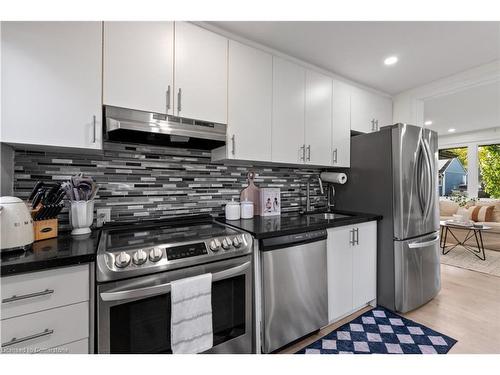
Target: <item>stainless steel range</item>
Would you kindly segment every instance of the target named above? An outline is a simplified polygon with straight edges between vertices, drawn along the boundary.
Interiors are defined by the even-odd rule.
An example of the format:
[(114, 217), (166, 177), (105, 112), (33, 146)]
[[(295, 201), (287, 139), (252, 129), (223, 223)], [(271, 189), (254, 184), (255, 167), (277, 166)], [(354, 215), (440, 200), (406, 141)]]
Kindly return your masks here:
[(208, 215), (197, 215), (165, 220), (105, 227), (102, 232), (97, 253), (97, 349), (99, 353), (171, 353), (170, 340), (170, 283), (174, 280), (212, 272), (212, 307), (214, 346), (207, 352), (222, 353), (251, 353), (253, 348), (252, 303), (252, 237), (245, 233), (216, 222)]

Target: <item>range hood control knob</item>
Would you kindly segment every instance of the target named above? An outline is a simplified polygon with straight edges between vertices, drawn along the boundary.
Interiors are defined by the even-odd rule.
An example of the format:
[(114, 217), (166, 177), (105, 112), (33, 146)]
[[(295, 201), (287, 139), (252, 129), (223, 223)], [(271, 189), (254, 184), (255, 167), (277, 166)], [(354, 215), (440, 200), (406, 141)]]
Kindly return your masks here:
[(154, 248), (150, 251), (149, 256), (150, 260), (153, 262), (157, 262), (162, 258), (163, 254), (162, 250), (159, 248)]
[(125, 252), (121, 252), (115, 259), (115, 265), (120, 268), (123, 268), (127, 267), (130, 263), (131, 258), (130, 255)]
[(148, 257), (147, 253), (143, 250), (142, 249), (137, 251), (136, 251), (133, 256), (133, 263), (137, 265), (141, 265), (145, 263), (146, 262)]
[(218, 240), (212, 240), (209, 245), (210, 249), (214, 252), (215, 252), (219, 251), (220, 243)]
[(232, 241), (227, 237), (223, 239), (222, 243), (222, 247), (226, 250), (227, 250), (231, 247), (232, 243)]

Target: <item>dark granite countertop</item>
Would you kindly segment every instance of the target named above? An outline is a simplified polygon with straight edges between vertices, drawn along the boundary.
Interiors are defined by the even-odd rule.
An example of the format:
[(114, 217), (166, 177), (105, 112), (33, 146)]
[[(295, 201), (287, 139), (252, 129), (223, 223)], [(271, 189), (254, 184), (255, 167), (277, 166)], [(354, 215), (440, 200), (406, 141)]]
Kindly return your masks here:
[(91, 262), (95, 260), (96, 253), (99, 235), (99, 230), (96, 230), (89, 234), (82, 236), (71, 236), (70, 232), (62, 233), (56, 238), (38, 241), (33, 243), (31, 249), (25, 252), (21, 252), (2, 254), (1, 259), (1, 275), (2, 277), (20, 273), (38, 271), (56, 267), (68, 266)]
[[(310, 214), (286, 213), (279, 216), (256, 216), (252, 219), (228, 220), (223, 217), (217, 218), (216, 220), (223, 223), (246, 231), (250, 233), (257, 239), (261, 239), (310, 231), (329, 228), (355, 224), (382, 219), (382, 215), (344, 211), (338, 211), (336, 210), (332, 213), (350, 216), (331, 219), (321, 218)], [(323, 213), (319, 211), (316, 213)]]

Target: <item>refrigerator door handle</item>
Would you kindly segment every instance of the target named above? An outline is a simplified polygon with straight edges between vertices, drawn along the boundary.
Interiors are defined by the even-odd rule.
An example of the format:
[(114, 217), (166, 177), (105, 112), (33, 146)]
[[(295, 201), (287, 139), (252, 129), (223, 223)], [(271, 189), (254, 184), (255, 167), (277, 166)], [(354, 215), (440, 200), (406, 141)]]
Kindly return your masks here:
[(427, 218), (431, 210), (432, 203), (433, 185), (433, 174), (431, 162), (431, 158), (429, 154), (428, 144), (424, 141), (422, 145), (424, 151), (426, 167), (427, 167), (426, 179), (427, 185), (426, 190), (427, 188), (426, 205), (424, 215), (424, 219), (428, 219)]
[(438, 242), (440, 237), (439, 235), (436, 235), (432, 240), (420, 242), (413, 242), (408, 244), (408, 247), (411, 248), (419, 248), (426, 247)]
[(415, 176), (415, 180), (417, 184), (416, 188), (417, 190), (416, 195), (417, 193), (421, 213), (423, 218), (426, 210), (426, 203), (425, 201), (427, 192), (423, 190), (427, 188), (425, 181), (424, 183), (425, 175), (423, 169), (423, 164), (422, 160), (423, 156), (423, 147), (421, 142), (419, 142), (418, 148), (416, 156)]

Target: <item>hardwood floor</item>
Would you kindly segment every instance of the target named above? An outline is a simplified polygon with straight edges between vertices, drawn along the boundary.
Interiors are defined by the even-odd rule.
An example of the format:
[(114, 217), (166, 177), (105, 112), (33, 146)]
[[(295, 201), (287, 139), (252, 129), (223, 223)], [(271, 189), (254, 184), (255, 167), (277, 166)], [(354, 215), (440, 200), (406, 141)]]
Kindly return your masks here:
[(500, 353), (500, 277), (490, 275), (447, 265), (441, 265), (442, 289), (437, 297), (422, 307), (406, 314), (404, 316), (450, 336), (458, 340), (457, 344), (451, 349), (450, 353)]
[[(435, 330), (454, 338), (458, 341), (449, 353), (500, 353), (500, 277), (490, 275), (446, 265), (441, 265), (442, 288), (438, 296), (428, 303), (418, 309), (402, 315)], [(372, 308), (366, 307), (358, 312), (335, 323), (310, 336), (279, 351), (280, 354), (289, 354), (294, 353)]]

